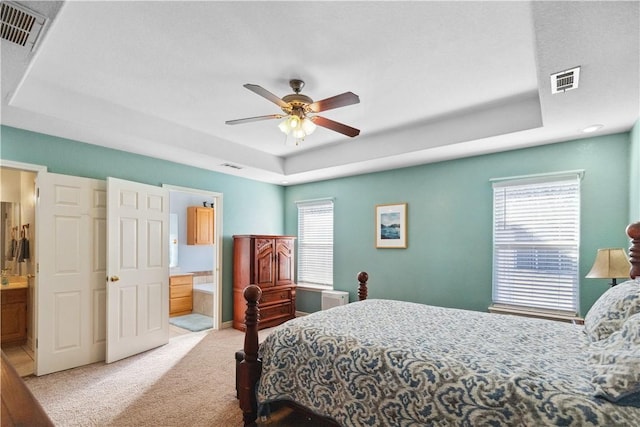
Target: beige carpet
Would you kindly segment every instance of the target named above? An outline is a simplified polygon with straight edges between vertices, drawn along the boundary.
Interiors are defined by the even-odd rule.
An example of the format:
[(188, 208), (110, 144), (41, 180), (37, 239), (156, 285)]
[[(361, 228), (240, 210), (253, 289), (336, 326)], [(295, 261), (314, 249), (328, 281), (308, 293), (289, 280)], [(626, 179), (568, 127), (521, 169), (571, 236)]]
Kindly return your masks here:
[[(99, 363), (39, 377), (26, 377), (25, 382), (44, 408), (56, 426), (242, 426), (242, 415), (235, 397), (235, 364), (234, 353), (243, 346), (243, 333), (232, 329), (224, 329), (219, 331), (205, 331), (173, 337), (168, 345), (110, 364)], [(261, 330), (261, 338), (267, 333)]]

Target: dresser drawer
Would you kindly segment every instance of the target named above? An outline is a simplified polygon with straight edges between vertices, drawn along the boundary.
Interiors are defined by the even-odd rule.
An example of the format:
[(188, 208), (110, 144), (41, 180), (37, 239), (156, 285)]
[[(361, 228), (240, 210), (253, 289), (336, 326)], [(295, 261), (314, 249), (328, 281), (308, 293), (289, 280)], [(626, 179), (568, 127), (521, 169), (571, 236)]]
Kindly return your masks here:
[(191, 285), (193, 280), (193, 276), (191, 275), (179, 275), (175, 276), (170, 276), (170, 286), (179, 285), (187, 285), (185, 284)]
[(192, 310), (192, 297), (182, 297), (180, 298), (172, 298), (170, 301), (170, 314), (183, 313), (190, 313)]
[(191, 284), (189, 283), (190, 284), (180, 285), (172, 285), (170, 288), (170, 298), (191, 297), (193, 292), (193, 288)]
[(277, 305), (265, 308), (260, 310), (260, 317), (261, 321), (267, 321), (276, 318), (288, 316), (292, 316), (293, 314), (292, 305), (289, 301), (288, 303), (282, 304)]
[(283, 290), (269, 291), (263, 291), (262, 296), (259, 301), (259, 305), (267, 304), (279, 301), (289, 301), (291, 298), (291, 289), (281, 289)]

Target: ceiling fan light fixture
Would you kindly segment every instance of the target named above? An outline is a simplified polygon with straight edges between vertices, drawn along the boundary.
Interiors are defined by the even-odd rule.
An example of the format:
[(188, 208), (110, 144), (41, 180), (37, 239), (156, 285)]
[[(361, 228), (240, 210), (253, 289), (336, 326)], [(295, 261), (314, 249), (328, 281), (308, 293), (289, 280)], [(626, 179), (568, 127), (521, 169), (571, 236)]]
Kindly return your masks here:
[(316, 128), (316, 125), (309, 118), (305, 117), (302, 119), (299, 117), (294, 115), (290, 115), (283, 120), (278, 126), (281, 131), (287, 135), (291, 134), (294, 138), (299, 139), (303, 139), (314, 132)]
[(295, 129), (291, 132), (291, 133), (293, 137), (300, 140), (303, 139), (306, 135), (303, 129), (299, 128)]
[(283, 120), (282, 120), (278, 126), (280, 130), (284, 133), (288, 135), (290, 133), (291, 129), (289, 126), (289, 119), (288, 117)]
[(279, 129), (284, 133), (288, 135), (289, 134), (294, 130), (300, 127), (300, 120), (297, 116), (291, 115), (289, 115), (278, 125)]
[(317, 126), (313, 122), (313, 121), (306, 117), (305, 117), (302, 122), (302, 128), (304, 131), (306, 135), (310, 135), (315, 131)]

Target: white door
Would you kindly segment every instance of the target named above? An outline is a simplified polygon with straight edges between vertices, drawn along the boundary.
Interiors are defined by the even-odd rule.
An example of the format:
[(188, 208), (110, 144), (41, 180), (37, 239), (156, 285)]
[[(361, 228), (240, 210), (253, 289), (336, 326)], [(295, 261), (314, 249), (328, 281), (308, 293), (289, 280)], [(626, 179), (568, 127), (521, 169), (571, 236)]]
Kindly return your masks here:
[(106, 359), (108, 363), (166, 344), (169, 339), (169, 287), (168, 280), (169, 202), (168, 191), (162, 188), (108, 177), (107, 182), (108, 201), (107, 226), (108, 243), (107, 248), (107, 342)]
[(105, 289), (106, 265), (106, 214), (107, 198), (105, 181), (41, 172), (37, 179), (39, 195), (38, 204), (38, 280), (35, 294), (37, 313), (37, 330), (36, 375), (42, 375), (104, 360), (106, 332), (105, 317), (106, 298)]

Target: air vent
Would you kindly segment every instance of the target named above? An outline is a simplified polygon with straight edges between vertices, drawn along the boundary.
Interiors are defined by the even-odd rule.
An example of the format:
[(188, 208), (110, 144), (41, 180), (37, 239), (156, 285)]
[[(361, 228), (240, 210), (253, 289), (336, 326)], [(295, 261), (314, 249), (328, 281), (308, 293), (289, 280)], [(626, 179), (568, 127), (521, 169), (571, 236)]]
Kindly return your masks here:
[(239, 170), (243, 169), (240, 166), (228, 163), (222, 163), (221, 166), (230, 168), (238, 170)]
[(550, 75), (551, 81), (552, 94), (561, 93), (570, 90), (578, 88), (579, 79), (580, 71), (580, 66)]
[(9, 2), (2, 2), (0, 14), (1, 18), (0, 34), (0, 38), (24, 47), (34, 48), (38, 37), (46, 19), (42, 16), (19, 5)]

